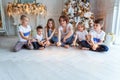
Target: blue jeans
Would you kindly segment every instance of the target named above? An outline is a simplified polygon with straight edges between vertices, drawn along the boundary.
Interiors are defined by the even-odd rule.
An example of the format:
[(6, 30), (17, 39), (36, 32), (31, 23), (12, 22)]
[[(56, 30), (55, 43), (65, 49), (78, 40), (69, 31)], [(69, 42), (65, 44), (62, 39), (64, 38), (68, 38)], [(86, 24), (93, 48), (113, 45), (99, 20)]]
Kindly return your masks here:
[(73, 35), (67, 39), (66, 38), (66, 42), (63, 42), (63, 39), (61, 40), (62, 44), (61, 46), (64, 47), (66, 45), (71, 45), (73, 43), (74, 37)]
[(81, 41), (78, 42), (78, 43), (81, 47), (85, 47), (88, 48), (93, 51), (100, 52), (106, 52), (110, 49), (105, 45), (99, 45), (99, 47), (95, 50), (93, 50), (89, 43), (87, 41), (83, 40)]
[[(58, 37), (53, 35), (53, 36), (50, 40), (51, 43), (57, 43), (58, 41)], [(48, 37), (50, 37), (52, 33), (52, 30), (48, 30)]]
[(39, 49), (40, 47), (44, 47), (44, 48), (46, 47), (38, 44), (40, 43), (36, 42), (32, 42), (32, 44), (34, 48), (35, 49)]
[(81, 40), (83, 41), (78, 41), (79, 46), (88, 48), (92, 48), (91, 47), (87, 41), (85, 40)]
[(99, 46), (96, 50), (92, 50), (92, 51), (101, 52), (106, 52), (110, 49), (105, 45), (99, 45)]

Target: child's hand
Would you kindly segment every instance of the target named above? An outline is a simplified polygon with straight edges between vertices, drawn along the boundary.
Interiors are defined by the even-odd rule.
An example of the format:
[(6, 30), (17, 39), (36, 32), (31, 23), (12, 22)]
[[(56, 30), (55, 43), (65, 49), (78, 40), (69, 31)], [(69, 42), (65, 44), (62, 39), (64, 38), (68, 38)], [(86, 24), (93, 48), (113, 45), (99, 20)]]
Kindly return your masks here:
[(45, 46), (47, 43), (47, 41), (42, 41), (42, 46)]
[(48, 46), (50, 45), (50, 41), (46, 41), (45, 45), (46, 43), (46, 46)]
[(36, 41), (40, 44), (38, 45), (42, 45), (43, 47), (43, 41)]
[(31, 42), (31, 40), (28, 40), (28, 46), (32, 45)]
[(37, 40), (36, 39), (32, 39), (31, 42), (37, 42)]
[(45, 38), (46, 41), (48, 41), (48, 38)]
[(63, 42), (66, 42), (66, 39), (64, 37)]
[(47, 45), (48, 41), (44, 40), (43, 42), (42, 40), (42, 46), (43, 46)]
[(72, 44), (73, 46), (74, 48), (76, 46), (76, 42), (74, 40)]
[(46, 38), (47, 41), (49, 41), (49, 38)]
[(40, 42), (43, 47), (45, 45), (44, 42)]
[(42, 42), (40, 40), (36, 39), (37, 42)]
[(94, 44), (92, 48), (94, 50), (96, 50), (98, 47), (98, 45)]
[(57, 42), (57, 45), (58, 47), (61, 46), (61, 42)]
[(47, 41), (44, 41), (43, 44), (46, 45), (47, 43)]

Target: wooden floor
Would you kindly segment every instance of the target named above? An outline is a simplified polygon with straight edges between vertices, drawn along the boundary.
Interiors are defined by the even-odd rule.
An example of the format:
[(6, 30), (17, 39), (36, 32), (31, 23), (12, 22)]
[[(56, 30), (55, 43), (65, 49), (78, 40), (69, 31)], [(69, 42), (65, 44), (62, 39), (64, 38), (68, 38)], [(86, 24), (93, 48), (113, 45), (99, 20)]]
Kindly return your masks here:
[(0, 46), (0, 80), (120, 80), (120, 46), (113, 46), (111, 47), (109, 52), (105, 53), (99, 53), (88, 51), (81, 50), (72, 48), (67, 49), (54, 47), (53, 46), (41, 51), (39, 50), (22, 50), (19, 52), (15, 53), (10, 51), (10, 48), (5, 48)]
[(50, 47), (42, 51), (36, 50), (37, 51), (31, 50), (32, 51), (26, 50), (21, 50), (20, 52), (16, 53), (10, 52), (10, 50), (8, 49), (0, 49), (0, 80), (120, 80), (120, 76), (119, 78), (120, 72), (120, 56), (119, 52), (115, 52), (118, 50), (120, 51), (118, 48), (119, 47), (113, 47), (113, 49), (106, 53), (97, 53), (89, 51), (84, 51), (77, 49), (69, 48), (71, 49), (58, 48), (54, 47)]

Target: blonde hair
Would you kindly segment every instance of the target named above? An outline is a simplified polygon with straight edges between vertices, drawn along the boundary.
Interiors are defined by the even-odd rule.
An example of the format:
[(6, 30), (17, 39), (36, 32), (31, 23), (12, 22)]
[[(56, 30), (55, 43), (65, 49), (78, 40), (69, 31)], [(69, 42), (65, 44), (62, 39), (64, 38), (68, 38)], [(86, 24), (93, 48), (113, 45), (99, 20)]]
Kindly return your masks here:
[(83, 27), (85, 31), (86, 27), (85, 29), (85, 24), (83, 22), (79, 22), (77, 25), (77, 30), (78, 28), (78, 27), (80, 24), (82, 28)]
[(25, 15), (21, 15), (20, 19), (23, 20), (26, 18), (30, 19)]

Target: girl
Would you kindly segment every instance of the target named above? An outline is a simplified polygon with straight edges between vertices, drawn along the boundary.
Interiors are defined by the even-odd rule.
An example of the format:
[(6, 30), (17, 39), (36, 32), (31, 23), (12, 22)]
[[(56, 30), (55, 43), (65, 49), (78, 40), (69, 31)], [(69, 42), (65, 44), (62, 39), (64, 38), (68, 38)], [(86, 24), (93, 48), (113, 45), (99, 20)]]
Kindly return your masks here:
[(16, 44), (14, 48), (15, 53), (16, 52), (20, 50), (24, 47), (24, 48), (33, 49), (33, 47), (30, 43), (31, 37), (31, 27), (28, 25), (29, 19), (27, 16), (23, 15), (22, 15), (20, 19), (21, 20), (21, 24), (18, 28), (18, 32), (19, 40)]
[[(84, 24), (81, 22), (79, 22), (77, 26), (77, 30), (75, 34), (75, 38), (73, 42), (74, 47), (76, 43), (77, 42), (81, 48), (82, 49), (89, 49), (90, 46), (86, 40), (86, 35), (87, 37), (88, 33), (85, 28)], [(86, 48), (86, 46), (87, 46), (87, 47)]]
[(45, 30), (46, 34), (46, 40), (49, 41), (50, 44), (54, 44), (55, 42), (55, 45), (58, 41), (58, 39), (56, 35), (55, 34), (56, 30), (55, 27), (55, 23), (53, 19), (51, 18), (49, 19), (48, 19), (46, 27), (46, 32)]
[(68, 18), (65, 16), (60, 16), (59, 21), (60, 25), (59, 29), (58, 33), (59, 31), (58, 36), (58, 41), (57, 46), (61, 46), (66, 48), (70, 48), (69, 47), (73, 42), (74, 38), (73, 33), (73, 28), (72, 23), (71, 25), (68, 21)]

